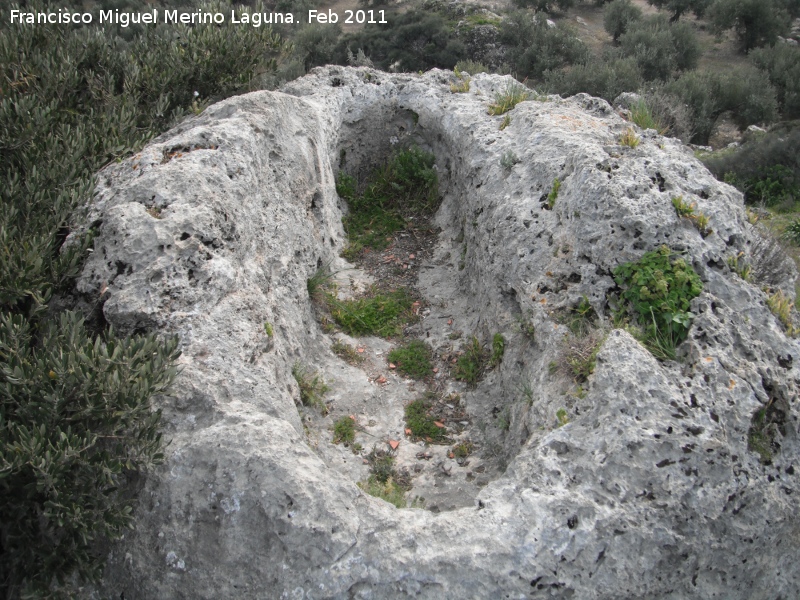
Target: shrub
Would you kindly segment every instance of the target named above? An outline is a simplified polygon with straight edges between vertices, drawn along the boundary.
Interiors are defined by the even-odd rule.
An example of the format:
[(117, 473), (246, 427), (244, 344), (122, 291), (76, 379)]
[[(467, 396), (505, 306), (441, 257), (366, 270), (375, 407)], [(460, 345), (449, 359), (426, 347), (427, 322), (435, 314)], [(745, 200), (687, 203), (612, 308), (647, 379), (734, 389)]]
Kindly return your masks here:
[(739, 127), (744, 128), (751, 124), (771, 122), (775, 117), (777, 104), (774, 91), (765, 73), (752, 69), (742, 68), (733, 73), (690, 72), (667, 84), (664, 89), (667, 93), (676, 96), (691, 109), (694, 133), (692, 141), (705, 145), (719, 115), (727, 111), (732, 112)]
[(429, 346), (425, 343), (419, 340), (414, 340), (405, 346), (392, 350), (388, 355), (388, 360), (396, 365), (398, 371), (407, 375), (415, 379), (423, 379), (432, 373), (432, 363), (431, 365), (432, 352)]
[(401, 288), (390, 292), (382, 293), (374, 291), (365, 297), (342, 301), (335, 299), (330, 293), (327, 299), (331, 314), (335, 322), (349, 335), (375, 335), (383, 337), (389, 337), (401, 335), (403, 325), (411, 319), (410, 309), (413, 301), (405, 289)]
[(790, 205), (800, 198), (800, 157), (796, 151), (800, 140), (800, 128), (795, 127), (790, 129), (776, 128), (768, 133), (746, 141), (741, 147), (730, 153), (707, 156), (703, 161), (716, 177), (734, 185), (745, 194), (745, 201), (751, 204), (759, 204), (767, 206)]
[(317, 66), (329, 64), (333, 62), (341, 33), (341, 27), (337, 24), (310, 24), (299, 30), (292, 39), (294, 49), (293, 53), (302, 63), (306, 72)]
[(470, 60), (461, 60), (455, 65), (455, 69), (463, 73), (467, 73), (473, 76), (479, 73), (489, 73), (489, 68), (484, 64)]
[(657, 86), (644, 94), (643, 101), (659, 133), (680, 139), (685, 142), (689, 142), (693, 133), (692, 115), (687, 106), (676, 97), (666, 92), (662, 86)]
[(446, 427), (438, 427), (436, 418), (430, 414), (432, 403), (428, 398), (420, 398), (409, 403), (405, 408), (405, 414), (406, 428), (410, 430), (412, 438), (438, 442), (443, 441), (446, 434)]
[(300, 398), (303, 405), (313, 407), (317, 409), (324, 415), (328, 414), (328, 409), (323, 399), (324, 395), (330, 390), (320, 375), (297, 363), (295, 363), (292, 369), (292, 374), (297, 383), (299, 388)]
[(459, 443), (455, 445), (451, 448), (451, 452), (454, 458), (465, 458), (469, 456), (474, 450), (474, 446), (471, 441), (467, 440)]
[(794, 219), (787, 225), (783, 234), (785, 238), (791, 242), (796, 245), (800, 245), (800, 219)]
[(767, 73), (770, 81), (776, 91), (778, 104), (785, 119), (793, 119), (800, 118), (800, 47), (781, 43), (777, 43), (770, 48), (758, 48), (747, 54), (755, 66)]
[(544, 19), (540, 19), (525, 11), (510, 13), (503, 21), (500, 28), (500, 40), (507, 48), (506, 57), (518, 78), (539, 78), (547, 71), (582, 62), (588, 58), (588, 48), (568, 28), (560, 24), (553, 28), (549, 27)]
[(716, 0), (711, 7), (708, 15), (716, 31), (720, 32), (733, 28), (739, 40), (742, 51), (746, 52), (754, 48), (768, 44), (775, 44), (778, 36), (788, 29), (790, 18), (788, 13), (783, 8), (781, 0)]
[(689, 310), (690, 301), (702, 291), (702, 284), (697, 274), (681, 257), (676, 258), (668, 247), (663, 246), (657, 251), (647, 252), (638, 261), (623, 264), (614, 269), (613, 274), (616, 282), (623, 290), (621, 297), (627, 303), (643, 330), (642, 342), (658, 358), (674, 359), (676, 346), (685, 339), (694, 316)]
[(636, 59), (645, 80), (667, 80), (675, 70), (690, 70), (695, 68), (700, 55), (700, 49), (693, 32), (687, 23), (668, 24), (663, 17), (658, 16), (630, 23), (626, 32), (619, 38), (623, 55)]
[(631, 0), (615, 0), (604, 7), (604, 26), (607, 33), (612, 36), (614, 42), (617, 42), (620, 36), (626, 32), (630, 24), (641, 19), (642, 14), (641, 9), (633, 5)]
[(567, 68), (545, 73), (545, 86), (547, 90), (565, 96), (571, 96), (582, 92), (595, 96), (601, 97), (611, 102), (622, 93), (627, 91), (631, 92), (639, 89), (643, 81), (640, 69), (635, 59), (608, 56), (603, 59), (596, 59)]
[(559, 428), (569, 423), (569, 417), (567, 411), (563, 408), (559, 408), (556, 413), (557, 420)]
[(541, 12), (553, 12), (556, 6), (560, 11), (565, 12), (575, 4), (575, 0), (513, 0), (516, 7), (523, 8), (529, 8)]
[(516, 82), (509, 82), (503, 91), (496, 93), (494, 100), (490, 105), (488, 110), (489, 114), (494, 116), (501, 115), (513, 109), (518, 104), (528, 99), (530, 94), (526, 87)]

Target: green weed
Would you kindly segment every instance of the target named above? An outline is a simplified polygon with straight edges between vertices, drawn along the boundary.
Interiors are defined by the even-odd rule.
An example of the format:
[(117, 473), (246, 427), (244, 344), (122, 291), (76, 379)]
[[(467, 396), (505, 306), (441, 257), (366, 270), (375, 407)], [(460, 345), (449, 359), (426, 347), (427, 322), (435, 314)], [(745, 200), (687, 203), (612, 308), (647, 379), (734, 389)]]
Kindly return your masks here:
[(385, 482), (381, 482), (371, 475), (366, 482), (359, 482), (357, 486), (370, 495), (381, 499), (393, 505), (397, 508), (407, 508), (407, 502), (405, 498), (406, 490), (395, 483), (393, 479), (389, 479)]
[(569, 421), (568, 413), (565, 408), (561, 408), (557, 410), (556, 415), (559, 428), (560, 427), (566, 425)]
[(495, 96), (494, 102), (489, 107), (489, 114), (495, 116), (501, 115), (513, 109), (518, 104), (529, 98), (529, 92), (525, 86), (515, 82), (511, 82), (506, 86), (505, 90), (498, 92)]
[(474, 450), (474, 446), (471, 441), (467, 440), (468, 441), (461, 442), (453, 446), (451, 450), (452, 455), (456, 458), (465, 458), (469, 456)]
[(626, 301), (642, 331), (641, 339), (644, 344), (658, 359), (675, 359), (675, 347), (685, 339), (694, 316), (689, 310), (690, 301), (704, 289), (699, 277), (683, 258), (677, 257), (667, 246), (662, 246), (659, 250), (645, 253), (640, 260), (620, 265), (613, 272), (615, 280), (623, 290), (621, 298)]
[(454, 378), (468, 383), (469, 385), (474, 386), (483, 374), (487, 360), (486, 353), (478, 338), (473, 336), (463, 353), (457, 360), (454, 372)]
[(497, 366), (501, 361), (503, 357), (505, 349), (505, 340), (501, 333), (497, 333), (493, 336), (492, 347), (492, 351), (489, 363), (490, 368)]
[(264, 325), (265, 334), (269, 337), (273, 337), (274, 333), (273, 327), (269, 322), (265, 322)]
[(502, 131), (510, 125), (512, 120), (510, 115), (506, 114), (501, 122), (500, 127), (499, 125), (499, 130)]
[(552, 210), (554, 206), (560, 189), (561, 183), (559, 179), (555, 178), (551, 189), (547, 197), (547, 205), (546, 205), (549, 210)]
[(585, 382), (594, 371), (596, 364), (596, 358), (604, 340), (595, 336), (590, 335), (582, 338), (577, 338), (573, 339), (568, 348), (565, 358), (566, 366), (576, 382), (580, 383)]
[(396, 365), (398, 371), (407, 375), (415, 379), (423, 379), (432, 373), (432, 363), (431, 365), (432, 352), (429, 346), (425, 343), (419, 340), (414, 340), (402, 347), (392, 350), (388, 355), (388, 360)]
[(328, 414), (328, 409), (323, 399), (323, 397), (330, 389), (318, 373), (313, 373), (307, 368), (296, 362), (292, 369), (292, 374), (296, 381), (299, 387), (301, 401), (304, 406), (310, 406), (316, 408), (324, 415)]
[(355, 439), (355, 421), (348, 416), (343, 416), (334, 423), (333, 434), (333, 443), (336, 444), (342, 443), (346, 446), (351, 445)]

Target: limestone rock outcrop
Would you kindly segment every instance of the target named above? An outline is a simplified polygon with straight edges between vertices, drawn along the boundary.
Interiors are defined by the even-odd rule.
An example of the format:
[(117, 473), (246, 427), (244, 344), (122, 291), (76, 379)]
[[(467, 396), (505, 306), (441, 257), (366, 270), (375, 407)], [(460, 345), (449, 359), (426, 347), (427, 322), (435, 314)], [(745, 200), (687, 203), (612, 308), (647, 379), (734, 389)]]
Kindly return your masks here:
[[(468, 93), (450, 93), (451, 72), (393, 76), (369, 69), (324, 67), (276, 92), (257, 92), (219, 102), (160, 137), (136, 155), (101, 172), (88, 222), (99, 227), (94, 251), (78, 284), (82, 294), (104, 299), (103, 316), (121, 332), (156, 331), (180, 336), (183, 353), (173, 395), (156, 399), (164, 414), (167, 460), (143, 481), (135, 529), (112, 549), (100, 597), (151, 598), (788, 598), (800, 596), (800, 444), (797, 439), (800, 348), (768, 309), (764, 291), (731, 272), (727, 259), (749, 251), (757, 237), (736, 190), (716, 180), (681, 142), (642, 131), (638, 148), (622, 146), (618, 136), (630, 126), (605, 101), (584, 95), (521, 102), (507, 127), (486, 106), (510, 81), (502, 76), (475, 75)], [(346, 208), (335, 192), (336, 172), (363, 173), (401, 144), (414, 142), (435, 153), (443, 202), (433, 221), (440, 229), (432, 259), (420, 269), (419, 287), (432, 307), (419, 329), (435, 349), (449, 344), (447, 318), (482, 337), (504, 330), (507, 340), (504, 362), (463, 398), (477, 418), (498, 408), (507, 414), (507, 426), (492, 433), (493, 448), (507, 468), (455, 510), (397, 509), (356, 487), (360, 464), (334, 460), (328, 437), (312, 448), (298, 413), (294, 363), (312, 364), (324, 374), (336, 402), (382, 402), (385, 413), (402, 415), (402, 408), (364, 373), (336, 358), (314, 315), (305, 282), (322, 266), (349, 268), (339, 255), (346, 241), (340, 218)], [(659, 362), (624, 329), (611, 329), (608, 300), (615, 287), (612, 269), (664, 244), (681, 253), (702, 277), (705, 291), (693, 301), (694, 322), (677, 362)], [(565, 396), (565, 382), (547, 368), (561, 353), (566, 329), (553, 315), (585, 297), (609, 326), (594, 372), (580, 394)], [(747, 446), (755, 412), (768, 406), (782, 415), (769, 465)], [(674, 210), (670, 199), (678, 194), (709, 216), (712, 233), (704, 237)], [(533, 342), (514, 327), (521, 315), (536, 328)], [(545, 199), (556, 177), (562, 185), (552, 208)], [(556, 412), (567, 403), (571, 422), (558, 428)], [(500, 160), (510, 152), (518, 161), (508, 169)]]

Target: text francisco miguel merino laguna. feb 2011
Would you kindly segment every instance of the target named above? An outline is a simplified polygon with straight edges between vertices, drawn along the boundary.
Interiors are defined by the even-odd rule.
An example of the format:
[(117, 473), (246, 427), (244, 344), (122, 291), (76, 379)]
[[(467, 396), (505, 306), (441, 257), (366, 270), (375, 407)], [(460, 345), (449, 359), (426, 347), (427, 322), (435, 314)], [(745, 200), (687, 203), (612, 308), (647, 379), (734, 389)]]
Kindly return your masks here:
[[(78, 12), (67, 9), (43, 12), (27, 12), (13, 8), (10, 12), (10, 23), (15, 24), (34, 24), (41, 25), (54, 24), (67, 25), (82, 24), (86, 25), (94, 23), (119, 25), (124, 28), (131, 25), (180, 24), (192, 25), (201, 24), (222, 24), (229, 23), (235, 25), (245, 24), (255, 27), (273, 24), (292, 24), (300, 21), (293, 13), (267, 12), (231, 11), (228, 20), (224, 13), (198, 10), (191, 12), (165, 9), (134, 12), (125, 12), (117, 10), (100, 10), (97, 15), (89, 12)], [(384, 10), (344, 10), (343, 23), (386, 23)], [(323, 11), (309, 10), (307, 23), (335, 23), (340, 22), (339, 14), (331, 10)]]

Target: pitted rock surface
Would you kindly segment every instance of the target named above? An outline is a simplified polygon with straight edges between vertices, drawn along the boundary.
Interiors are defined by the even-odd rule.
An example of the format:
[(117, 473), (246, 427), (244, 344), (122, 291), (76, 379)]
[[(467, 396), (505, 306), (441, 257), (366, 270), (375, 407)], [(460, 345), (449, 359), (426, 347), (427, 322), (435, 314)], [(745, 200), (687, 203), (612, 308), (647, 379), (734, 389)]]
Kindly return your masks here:
[[(629, 125), (605, 101), (584, 95), (523, 102), (510, 112), (511, 124), (503, 130), (486, 108), (508, 78), (478, 74), (465, 94), (450, 93), (451, 72), (395, 76), (367, 69), (325, 67), (274, 92), (257, 92), (223, 101), (157, 139), (138, 154), (101, 172), (89, 219), (100, 231), (78, 287), (88, 297), (103, 300), (104, 317), (123, 333), (151, 330), (180, 336), (182, 370), (170, 396), (156, 399), (164, 414), (167, 462), (145, 477), (134, 530), (111, 550), (106, 578), (96, 597), (153, 598), (788, 598), (800, 596), (800, 446), (797, 439), (798, 342), (788, 337), (767, 307), (765, 292), (729, 271), (727, 259), (749, 249), (758, 235), (747, 222), (740, 193), (715, 179), (681, 142), (644, 131), (637, 149), (619, 145), (619, 136)], [(305, 282), (324, 264), (340, 272), (353, 268), (338, 256), (346, 241), (340, 219), (346, 207), (334, 190), (338, 170), (362, 175), (400, 144), (413, 142), (435, 153), (443, 202), (433, 222), (441, 229), (431, 259), (421, 266), (417, 285), (431, 309), (416, 329), (438, 352), (454, 347), (454, 328), (485, 340), (499, 330), (507, 339), (504, 361), (473, 390), (454, 383), (482, 435), (487, 481), (443, 483), (442, 512), (396, 508), (359, 490), (367, 468), (349, 450), (331, 444), (325, 421), (301, 419), (292, 367), (296, 362), (317, 368), (330, 386), (331, 413), (382, 416), (374, 434), (401, 440), (400, 450), (413, 459), (414, 449), (403, 437), (402, 405), (416, 394), (397, 374), (379, 386), (367, 371), (341, 362), (314, 316)], [(704, 281), (704, 291), (691, 305), (696, 318), (677, 362), (659, 362), (623, 329), (610, 330), (609, 295), (615, 288), (612, 269), (664, 244), (684, 254)], [(569, 395), (571, 383), (547, 367), (561, 354), (567, 329), (553, 316), (586, 296), (609, 330), (584, 393)], [(767, 466), (748, 447), (748, 431), (757, 409), (777, 405), (785, 416), (779, 449)], [(678, 194), (709, 216), (712, 233), (706, 237), (676, 215), (670, 199)], [(372, 338), (362, 341), (373, 353), (387, 351), (390, 343)], [(545, 197), (557, 177), (562, 185), (551, 210)], [(520, 317), (536, 326), (533, 341), (519, 330)], [(567, 407), (570, 422), (558, 428), (557, 410)], [(520, 160), (508, 170), (500, 162), (509, 151)], [(508, 422), (496, 427), (498, 410)]]

